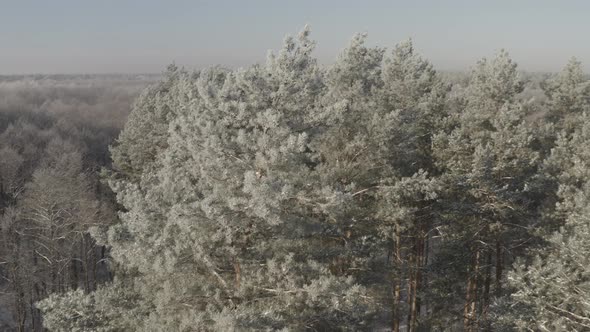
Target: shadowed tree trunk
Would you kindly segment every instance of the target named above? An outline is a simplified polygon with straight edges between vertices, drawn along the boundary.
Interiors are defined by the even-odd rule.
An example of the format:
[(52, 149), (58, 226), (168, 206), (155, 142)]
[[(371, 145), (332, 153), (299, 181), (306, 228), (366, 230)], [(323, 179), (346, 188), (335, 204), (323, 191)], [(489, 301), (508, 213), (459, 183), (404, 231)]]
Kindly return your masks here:
[(477, 300), (478, 278), (479, 271), (480, 265), (480, 248), (474, 248), (474, 252), (472, 255), (472, 260), (467, 282), (466, 297), (465, 305), (464, 310), (464, 331), (468, 332), (477, 331), (477, 319), (476, 315), (477, 311)]
[(392, 331), (399, 332), (400, 320), (401, 312), (400, 314), (401, 296), (401, 280), (400, 276), (401, 266), (401, 237), (399, 227), (397, 224), (394, 236), (393, 253), (393, 260), (395, 275), (393, 278), (393, 292), (392, 315)]
[(485, 268), (484, 285), (481, 308), (482, 316), (482, 320), (486, 323), (485, 330), (489, 330), (489, 327), (487, 323), (487, 316), (488, 310), (490, 303), (490, 290), (492, 274), (492, 265), (493, 253), (490, 249), (486, 256)]
[(424, 260), (424, 234), (423, 230), (420, 230), (415, 242), (413, 258), (413, 265), (410, 282), (411, 286), (411, 293), (409, 299), (410, 307), (408, 321), (408, 331), (412, 332), (416, 331), (418, 323), (418, 318), (420, 314), (421, 304), (419, 299), (422, 282), (422, 272)]
[(503, 263), (504, 265), (503, 259), (503, 255), (502, 244), (500, 240), (496, 240), (496, 266), (495, 287), (495, 294), (496, 296), (500, 296), (502, 292), (502, 283)]

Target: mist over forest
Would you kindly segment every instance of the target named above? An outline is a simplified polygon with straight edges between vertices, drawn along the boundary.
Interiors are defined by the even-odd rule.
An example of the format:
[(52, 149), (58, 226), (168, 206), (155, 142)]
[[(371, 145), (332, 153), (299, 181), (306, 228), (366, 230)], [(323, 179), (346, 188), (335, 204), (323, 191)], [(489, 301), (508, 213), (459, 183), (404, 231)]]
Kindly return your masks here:
[(91, 225), (107, 225), (116, 219), (113, 194), (100, 181), (99, 170), (110, 165), (109, 147), (123, 127), (134, 100), (146, 86), (158, 79), (158, 75), (38, 75), (34, 76), (0, 76), (0, 216), (1, 226), (0, 244), (0, 331), (41, 331), (41, 316), (34, 303), (54, 292), (80, 288), (89, 291), (96, 289), (97, 284), (112, 279), (112, 273), (107, 267), (107, 248), (96, 244), (87, 232)]
[(156, 75), (56, 75), (0, 76), (0, 331), (567, 331), (590, 331), (590, 114), (590, 83), (581, 62), (573, 58), (558, 73), (528, 73), (521, 70), (505, 49), (485, 56), (466, 72), (439, 72), (409, 39), (390, 47), (367, 46), (365, 34), (355, 35), (330, 65), (320, 66), (314, 55), (315, 43), (308, 28), (289, 38), (264, 63), (236, 69), (219, 66), (191, 71), (172, 64)]

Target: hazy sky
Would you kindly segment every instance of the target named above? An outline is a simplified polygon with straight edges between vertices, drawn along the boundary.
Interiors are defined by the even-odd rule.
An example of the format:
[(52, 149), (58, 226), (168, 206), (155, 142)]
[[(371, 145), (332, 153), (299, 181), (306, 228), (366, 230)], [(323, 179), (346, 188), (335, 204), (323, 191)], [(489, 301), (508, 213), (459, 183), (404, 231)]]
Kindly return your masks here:
[(412, 37), (418, 50), (442, 70), (467, 69), (479, 58), (493, 55), (499, 48), (506, 48), (523, 69), (534, 71), (551, 71), (559, 69), (572, 55), (577, 57), (590, 69), (590, 1), (513, 0), (509, 1), (449, 0), (426, 1), (316, 0), (233, 0), (200, 1), (106, 0), (97, 1), (65, 0), (3, 0), (0, 4), (0, 74), (37, 73), (65, 73), (160, 72), (171, 61), (192, 68), (216, 64), (238, 66), (264, 61), (268, 49), (278, 49), (285, 35), (297, 33), (306, 23), (311, 25), (313, 38), (318, 41), (316, 54), (323, 63), (330, 63), (355, 32), (368, 32), (370, 44), (391, 47), (401, 40)]

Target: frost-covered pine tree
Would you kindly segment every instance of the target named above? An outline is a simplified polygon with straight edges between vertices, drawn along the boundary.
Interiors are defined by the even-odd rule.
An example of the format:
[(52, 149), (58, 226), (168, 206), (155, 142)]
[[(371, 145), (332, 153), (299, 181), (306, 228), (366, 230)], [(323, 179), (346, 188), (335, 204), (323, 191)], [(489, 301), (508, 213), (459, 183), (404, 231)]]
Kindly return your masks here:
[(175, 115), (171, 112), (172, 96), (172, 90), (180, 77), (187, 74), (174, 65), (169, 65), (161, 82), (145, 89), (135, 101), (127, 121), (127, 125), (118, 138), (115, 147), (111, 149), (111, 157), (119, 177), (123, 176), (130, 180), (137, 181), (144, 169), (148, 169), (155, 161), (159, 152), (166, 148), (167, 142), (169, 117)]
[[(506, 264), (506, 250), (525, 236), (527, 227), (533, 215), (536, 190), (534, 178), (541, 161), (534, 144), (532, 128), (524, 121), (525, 115), (522, 105), (516, 102), (516, 95), (522, 88), (516, 65), (504, 50), (493, 59), (480, 61), (474, 69), (466, 92), (464, 110), (454, 116), (447, 131), (437, 136), (434, 145), (439, 164), (444, 173), (443, 179), (445, 186), (445, 216), (448, 222), (443, 232), (447, 234), (446, 245), (437, 259), (438, 273), (447, 273), (447, 278), (438, 278), (440, 291), (456, 293), (460, 289), (465, 295), (464, 302), (459, 300), (457, 308), (463, 308), (463, 329), (474, 332), (485, 319), (492, 295), (501, 295), (504, 279), (504, 268)], [(449, 282), (449, 273), (457, 273), (456, 277), (467, 281), (463, 287)], [(447, 312), (448, 302), (436, 309), (442, 317)]]
[[(380, 232), (392, 243), (391, 250), (393, 273), (391, 285), (393, 289), (392, 328), (396, 332), (407, 315), (407, 324), (411, 332), (417, 330), (422, 309), (427, 309), (423, 289), (427, 279), (425, 271), (430, 249), (429, 239), (437, 222), (435, 202), (439, 189), (436, 178), (438, 171), (433, 161), (432, 138), (439, 130), (446, 113), (444, 109), (448, 88), (429, 62), (416, 53), (410, 39), (397, 45), (385, 59), (383, 67), (383, 76), (382, 102), (385, 110), (395, 115), (396, 123), (388, 131), (391, 136), (386, 142), (388, 150), (385, 158), (392, 173), (383, 177), (382, 186), (379, 191), (381, 201), (377, 208), (377, 213), (381, 220)], [(402, 296), (407, 299), (406, 304), (401, 303)], [(402, 289), (407, 289), (407, 294), (402, 294)], [(426, 322), (422, 321), (421, 325), (426, 327)]]
[(398, 150), (406, 155), (396, 157), (399, 161), (396, 167), (400, 169), (402, 175), (411, 176), (420, 170), (426, 171), (430, 173), (436, 173), (435, 166), (432, 159), (432, 149), (431, 138), (439, 128), (442, 120), (446, 115), (445, 104), (449, 87), (435, 70), (430, 62), (419, 55), (415, 50), (411, 40), (407, 40), (395, 46), (390, 55), (385, 58), (383, 69), (383, 100), (386, 109), (399, 112), (403, 126), (403, 136), (398, 138)]
[[(427, 228), (425, 220), (431, 220), (428, 201), (436, 197), (436, 183), (427, 175), (433, 168), (430, 163), (430, 138), (436, 130), (437, 121), (441, 118), (446, 88), (430, 64), (414, 52), (411, 42), (401, 43), (383, 62), (385, 50), (365, 46), (365, 35), (357, 35), (328, 70), (326, 76), (326, 96), (314, 126), (318, 131), (318, 138), (311, 147), (321, 162), (316, 169), (325, 192), (341, 201), (329, 203), (332, 237), (342, 238), (344, 242), (338, 267), (339, 272), (355, 271), (359, 278), (372, 285), (370, 291), (378, 297), (392, 297), (393, 307), (383, 309), (389, 312), (393, 329), (397, 330), (407, 315), (411, 330), (416, 329), (420, 308), (418, 297), (424, 253), (424, 233), (413, 238), (414, 233)], [(401, 254), (402, 246), (413, 246), (410, 260)], [(403, 286), (408, 286), (410, 291), (402, 295)], [(413, 239), (401, 243), (402, 231), (404, 237)], [(407, 298), (407, 304), (401, 304), (402, 296)], [(381, 263), (382, 259), (389, 260), (387, 266)], [(383, 280), (383, 284), (375, 284), (375, 280)]]
[(562, 71), (547, 82), (544, 86), (545, 92), (549, 99), (548, 104), (547, 119), (556, 125), (556, 131), (565, 130), (570, 133), (574, 130), (578, 121), (577, 119), (583, 112), (588, 111), (590, 104), (590, 83), (583, 71), (581, 62), (575, 58), (571, 58)]
[(549, 331), (584, 331), (590, 329), (590, 306), (586, 300), (590, 294), (590, 286), (588, 282), (590, 249), (587, 242), (590, 235), (589, 205), (590, 199), (590, 187), (589, 178), (590, 160), (588, 156), (587, 147), (590, 140), (590, 122), (587, 115), (579, 117), (581, 124), (571, 135), (561, 134), (547, 162), (548, 167), (557, 173), (556, 178), (559, 184), (558, 199), (555, 216), (561, 225), (557, 231), (551, 231), (545, 236), (546, 244), (531, 252), (532, 260), (519, 260), (508, 276), (509, 284), (515, 290), (506, 303), (511, 309), (506, 311), (504, 316), (499, 318), (499, 322), (522, 329), (531, 329)]
[[(321, 71), (311, 54), (314, 44), (308, 37), (310, 31), (304, 30), (297, 39), (288, 37), (278, 55), (271, 55), (266, 65), (231, 71), (212, 68), (193, 77), (179, 72), (165, 92), (157, 91), (153, 100), (135, 109), (112, 155), (122, 156), (123, 165), (115, 164), (122, 172), (111, 177), (111, 185), (125, 211), (120, 214), (121, 222), (107, 230), (103, 240), (112, 247), (113, 260), (125, 271), (116, 285), (125, 285), (136, 309), (129, 314), (115, 315), (102, 308), (113, 321), (92, 322), (107, 330), (124, 325), (140, 330), (250, 330), (361, 329), (371, 313), (370, 300), (350, 272), (335, 274), (331, 264), (337, 259), (342, 241), (324, 241), (324, 229), (332, 227), (330, 217), (347, 212), (337, 210), (345, 196), (324, 188), (317, 169), (322, 167), (311, 146), (318, 128), (309, 127), (317, 113), (324, 88)], [(134, 150), (134, 136), (135, 126), (148, 127), (147, 133), (154, 133), (148, 154)], [(144, 119), (154, 113), (164, 115), (165, 121), (147, 125)], [(106, 297), (113, 293), (106, 290), (90, 296), (96, 304)], [(127, 161), (139, 160), (137, 166)], [(54, 309), (44, 306), (48, 314)], [(164, 118), (157, 114), (156, 122)]]

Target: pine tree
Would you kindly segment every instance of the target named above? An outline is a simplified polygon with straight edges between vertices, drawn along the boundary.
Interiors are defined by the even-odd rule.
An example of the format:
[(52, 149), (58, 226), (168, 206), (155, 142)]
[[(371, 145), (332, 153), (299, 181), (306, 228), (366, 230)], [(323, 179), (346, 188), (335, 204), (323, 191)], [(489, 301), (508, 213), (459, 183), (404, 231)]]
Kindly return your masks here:
[(117, 283), (105, 287), (101, 286), (96, 290), (89, 294), (80, 289), (63, 294), (55, 293), (37, 304), (43, 314), (43, 326), (51, 331), (65, 331), (80, 332), (85, 331), (108, 332), (132, 331), (137, 329), (137, 321), (148, 314), (144, 308), (138, 305), (138, 295), (130, 285)]
[[(110, 228), (102, 239), (112, 247), (113, 260), (125, 271), (120, 278), (128, 277), (136, 295), (136, 307), (145, 309), (146, 316), (122, 317), (123, 321), (132, 321), (137, 330), (193, 330), (328, 329), (343, 330), (363, 326), (371, 313), (369, 299), (350, 273), (336, 274), (329, 268), (341, 244), (322, 242), (321, 232), (331, 224), (330, 217), (344, 213), (338, 210), (348, 196), (324, 190), (314, 169), (318, 167), (311, 147), (315, 129), (308, 126), (323, 92), (322, 73), (311, 55), (313, 45), (305, 29), (297, 39), (288, 38), (279, 54), (270, 56), (266, 65), (234, 71), (212, 69), (196, 75), (180, 74), (169, 89), (161, 107), (170, 110), (160, 128), (167, 127), (164, 144), (150, 155), (136, 167), (124, 160), (123, 175), (111, 177), (111, 185), (126, 212), (121, 213), (121, 222)], [(118, 146), (124, 149), (131, 144), (123, 133)], [(133, 116), (125, 130), (135, 130), (136, 123)], [(45, 301), (42, 306), (49, 315), (52, 306)], [(115, 316), (113, 324), (123, 324)], [(127, 177), (129, 168), (133, 177)], [(53, 312), (64, 315), (62, 310)]]
[[(431, 205), (436, 195), (436, 182), (428, 176), (428, 171), (435, 172), (431, 162), (430, 139), (443, 115), (446, 87), (428, 62), (415, 53), (411, 41), (397, 45), (383, 65), (384, 49), (365, 47), (365, 35), (356, 35), (327, 73), (327, 93), (323, 102), (328, 106), (321, 110), (323, 125), (314, 127), (322, 129), (318, 145), (311, 146), (321, 161), (322, 183), (337, 195), (350, 196), (338, 209), (353, 214), (352, 223), (347, 219), (333, 231), (337, 237), (345, 238), (348, 250), (343, 252), (345, 265), (350, 269), (362, 270), (369, 268), (372, 273), (360, 273), (361, 279), (374, 284), (377, 279), (385, 282), (372, 291), (392, 302), (392, 329), (398, 329), (402, 320), (402, 282), (411, 289), (406, 295), (408, 302), (406, 311), (411, 330), (417, 329), (420, 304), (421, 273), (427, 256), (424, 252), (426, 231), (432, 221)], [(414, 247), (408, 255), (412, 257), (412, 265), (401, 251), (406, 244)], [(358, 239), (366, 239), (362, 246), (354, 245)], [(404, 237), (413, 239), (401, 244), (402, 231)], [(365, 258), (358, 254), (369, 252), (372, 258)], [(391, 260), (385, 269), (380, 260)], [(333, 217), (337, 224), (344, 214)], [(388, 259), (379, 252), (388, 252)]]
[[(427, 282), (426, 268), (430, 249), (430, 235), (437, 223), (435, 199), (439, 190), (436, 178), (438, 171), (434, 164), (432, 146), (432, 138), (438, 131), (446, 114), (444, 110), (448, 88), (429, 62), (416, 53), (410, 39), (397, 45), (385, 60), (383, 74), (384, 85), (382, 95), (384, 109), (397, 114), (397, 122), (390, 131), (394, 138), (387, 141), (389, 148), (387, 159), (397, 178), (393, 182), (389, 179), (383, 182), (381, 193), (385, 199), (378, 208), (380, 214), (387, 217), (382, 221), (388, 240), (393, 242), (393, 265), (398, 275), (394, 277), (393, 288), (393, 330), (397, 330), (401, 320), (400, 307), (401, 288), (407, 288), (407, 312), (409, 331), (416, 331), (424, 300), (423, 287)], [(407, 287), (402, 286), (400, 281), (407, 277)], [(408, 251), (404, 258), (403, 251)]]
[(577, 119), (583, 112), (587, 111), (590, 104), (590, 83), (584, 73), (581, 62), (572, 57), (560, 73), (548, 81), (543, 87), (549, 99), (548, 106), (548, 112), (546, 116), (548, 120), (556, 125), (556, 132), (564, 130), (570, 134), (575, 128)]
[(177, 80), (186, 73), (172, 63), (167, 69), (161, 82), (146, 89), (135, 101), (126, 126), (111, 151), (111, 156), (119, 174), (128, 178), (136, 178), (145, 170), (152, 166), (159, 152), (166, 148), (169, 117), (173, 115), (170, 109), (172, 102), (170, 96)]
[(579, 117), (581, 125), (570, 135), (563, 133), (559, 136), (557, 144), (547, 162), (548, 168), (557, 173), (556, 177), (559, 184), (558, 201), (555, 207), (556, 213), (552, 216), (558, 220), (554, 224), (561, 225), (557, 231), (551, 231), (545, 236), (546, 244), (532, 251), (530, 260), (519, 260), (509, 275), (509, 283), (515, 290), (505, 304), (513, 309), (501, 311), (503, 316), (498, 318), (498, 323), (523, 329), (536, 329), (548, 331), (584, 331), (590, 329), (590, 307), (586, 301), (590, 293), (588, 261), (590, 250), (587, 239), (590, 235), (590, 224), (588, 220), (590, 187), (588, 182), (590, 165), (590, 160), (587, 156), (587, 146), (590, 139), (590, 124), (586, 115)]
[[(446, 249), (454, 258), (443, 254), (437, 258), (442, 265), (459, 258), (455, 266), (466, 270), (456, 269), (453, 273), (467, 281), (463, 289), (466, 295), (463, 306), (464, 328), (467, 332), (477, 330), (481, 320), (485, 321), (491, 297), (491, 284), (493, 279), (495, 296), (502, 293), (506, 251), (526, 236), (526, 230), (535, 211), (534, 200), (536, 193), (535, 176), (541, 161), (539, 153), (535, 148), (532, 129), (524, 120), (526, 113), (516, 100), (516, 94), (523, 89), (515, 65), (505, 51), (501, 51), (493, 61), (481, 60), (473, 71), (471, 79), (465, 98), (465, 109), (457, 114), (449, 126), (450, 130), (436, 137), (434, 145), (440, 167), (444, 170), (445, 196), (445, 213), (448, 223), (444, 230), (448, 234), (450, 247)], [(470, 251), (453, 252), (452, 248), (468, 247)], [(441, 283), (442, 290), (455, 286)], [(440, 309), (439, 313), (444, 315), (445, 310)]]

